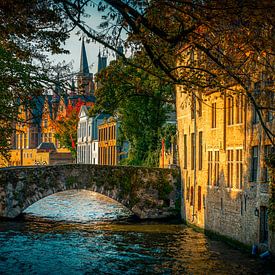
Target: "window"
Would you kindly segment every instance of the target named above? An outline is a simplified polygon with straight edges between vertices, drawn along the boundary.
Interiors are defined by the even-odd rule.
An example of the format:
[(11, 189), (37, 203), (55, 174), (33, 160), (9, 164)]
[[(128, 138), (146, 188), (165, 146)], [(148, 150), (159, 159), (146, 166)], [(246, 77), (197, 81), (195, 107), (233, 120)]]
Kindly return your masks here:
[(193, 132), (191, 135), (191, 170), (194, 170), (195, 162), (195, 135)]
[(24, 148), (27, 148), (28, 147), (27, 140), (27, 133), (24, 133)]
[(188, 177), (188, 182), (186, 179), (186, 188), (187, 192), (186, 196), (186, 200), (189, 201), (190, 195), (190, 177)]
[(198, 116), (201, 117), (202, 115), (202, 93), (200, 92), (198, 92)]
[(242, 181), (243, 179), (243, 159), (242, 154), (243, 150), (241, 149), (237, 149), (236, 152), (236, 188), (241, 189), (242, 189), (243, 185)]
[(117, 127), (113, 126), (114, 138), (115, 140), (116, 138), (116, 128)]
[(252, 155), (251, 172), (251, 181), (253, 182), (257, 181), (257, 177), (258, 163), (258, 146), (254, 146), (253, 148), (252, 146)]
[(198, 211), (202, 210), (201, 209), (201, 186), (198, 186)]
[(102, 139), (102, 130), (100, 129), (99, 128), (98, 133), (99, 141), (103, 140)]
[(84, 132), (84, 137), (88, 136), (87, 135), (87, 128), (86, 123), (83, 124)]
[(257, 108), (253, 107), (253, 112), (252, 116), (253, 114), (252, 120), (253, 124), (255, 124), (259, 122), (259, 117), (256, 111), (256, 109)]
[(188, 135), (184, 134), (184, 169), (187, 169), (187, 136)]
[(20, 137), (20, 144), (19, 148), (21, 148), (22, 150), (23, 146), (23, 137), (21, 132)]
[(233, 186), (233, 167), (234, 157), (233, 150), (227, 150), (227, 187), (228, 187), (232, 188)]
[(192, 205), (193, 206), (194, 201), (193, 203), (194, 195), (193, 197), (194, 193), (193, 195), (194, 190), (192, 185), (191, 187), (191, 191), (189, 192), (191, 192), (190, 196), (191, 194), (190, 199), (190, 205)]
[(198, 147), (199, 151), (199, 165), (198, 169), (201, 170), (202, 170), (202, 166), (203, 152), (202, 136), (202, 131), (200, 131), (199, 134), (199, 149)]
[(214, 184), (215, 186), (219, 186), (219, 151), (214, 151), (214, 158), (215, 156), (214, 163)]
[(194, 119), (195, 115), (195, 107), (196, 101), (195, 100), (195, 96), (196, 95), (192, 94), (191, 99), (191, 119)]
[(211, 185), (212, 183), (212, 169), (213, 165), (212, 160), (213, 162), (213, 156), (212, 151), (208, 151), (208, 185)]
[(19, 149), (20, 147), (20, 141), (19, 134), (16, 134), (16, 149)]
[(272, 111), (268, 110), (266, 113), (266, 122), (269, 122), (273, 120), (273, 115)]
[[(270, 180), (268, 172), (268, 168), (265, 163), (265, 160), (264, 162), (264, 168), (263, 166), (264, 172), (263, 170), (264, 174), (263, 177), (265, 182), (268, 182)], [(271, 145), (265, 145), (264, 148), (264, 156), (267, 157), (271, 152)]]
[(34, 133), (33, 135), (34, 135), (33, 141), (34, 141), (35, 146), (38, 146), (38, 133)]
[(236, 100), (236, 123), (239, 124), (243, 123), (243, 112), (244, 106), (243, 99), (243, 95), (238, 95), (237, 99)]
[(46, 118), (44, 121), (44, 128), (48, 128), (48, 120)]
[(268, 241), (268, 208), (264, 206), (260, 206), (260, 242), (263, 243), (267, 243)]
[(228, 113), (227, 120), (227, 124), (230, 125), (234, 124), (234, 101), (233, 97), (228, 97), (227, 102), (227, 115)]
[(212, 109), (211, 107), (212, 113), (211, 117), (212, 121), (212, 128), (216, 128), (216, 103), (212, 103)]
[(84, 153), (87, 153), (86, 159), (85, 163), (90, 163), (90, 145), (86, 146), (86, 148), (87, 152)]

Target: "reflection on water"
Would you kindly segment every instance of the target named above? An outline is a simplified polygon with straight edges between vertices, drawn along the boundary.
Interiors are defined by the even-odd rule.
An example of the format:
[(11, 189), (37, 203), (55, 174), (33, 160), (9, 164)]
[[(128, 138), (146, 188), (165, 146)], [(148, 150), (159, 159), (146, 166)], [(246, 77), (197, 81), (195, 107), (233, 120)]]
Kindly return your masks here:
[(34, 204), (25, 210), (25, 213), (30, 214), (35, 216), (47, 218), (53, 220), (57, 220), (77, 222), (83, 223), (87, 222), (103, 220), (115, 220), (124, 218), (128, 217), (133, 214), (127, 209), (117, 202), (107, 197), (97, 193), (89, 191), (83, 190), (76, 191), (72, 190), (54, 194), (43, 199)]
[[(47, 198), (40, 206), (34, 205), (25, 212), (33, 214), (20, 221), (0, 221), (0, 274), (135, 274), (272, 274), (272, 266), (260, 261), (229, 247), (222, 242), (210, 240), (202, 234), (195, 232), (191, 229), (181, 224), (126, 222), (116, 223), (112, 220), (116, 217), (125, 217), (130, 213), (107, 199), (95, 202), (97, 195), (82, 191), (77, 194), (76, 192), (62, 193)], [(32, 217), (35, 215), (45, 215), (47, 219)], [(105, 222), (100, 222), (100, 214)], [(74, 223), (68, 221), (72, 216)]]

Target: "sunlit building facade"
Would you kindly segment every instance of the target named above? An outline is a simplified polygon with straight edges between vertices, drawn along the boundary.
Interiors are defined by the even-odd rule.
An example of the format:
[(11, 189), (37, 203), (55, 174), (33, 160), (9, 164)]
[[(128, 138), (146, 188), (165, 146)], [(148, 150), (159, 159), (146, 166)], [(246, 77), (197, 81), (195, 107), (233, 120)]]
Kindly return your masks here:
[(79, 118), (77, 138), (77, 163), (94, 164), (99, 164), (99, 159), (98, 130), (98, 126), (102, 124), (110, 115), (100, 114), (93, 117), (89, 116), (89, 111), (90, 107), (84, 105), (82, 106), (79, 114)]
[(111, 117), (98, 127), (99, 152), (99, 164), (104, 165), (117, 165), (118, 163), (118, 149), (117, 145), (118, 127), (118, 122), (112, 117)]
[[(267, 168), (264, 163), (264, 158), (271, 149), (271, 143), (262, 129), (257, 115), (251, 104), (243, 94), (236, 91), (226, 93), (214, 92), (204, 95), (195, 90), (190, 97), (181, 87), (177, 87), (177, 111), (179, 152), (179, 156), (182, 178), (183, 202), (182, 216), (190, 223), (249, 245), (256, 244), (267, 248), (270, 241), (268, 230), (268, 177)], [(269, 128), (275, 131), (275, 115), (265, 110), (263, 117)], [(269, 99), (274, 101), (274, 97)]]
[(39, 155), (41, 156), (41, 152), (38, 148), (41, 143), (50, 143), (56, 148), (56, 152), (53, 154), (60, 154), (55, 159), (61, 163), (65, 160), (72, 162), (71, 154), (69, 149), (62, 147), (55, 135), (55, 131), (54, 122), (61, 117), (65, 117), (69, 106), (72, 107), (79, 103), (87, 105), (93, 105), (95, 101), (93, 75), (89, 71), (84, 41), (82, 41), (81, 52), (80, 70), (76, 77), (78, 86), (74, 87), (74, 80), (72, 80), (71, 88), (66, 90), (61, 91), (58, 78), (53, 91), (45, 91), (45, 94), (32, 99), (28, 106), (20, 105), (18, 112), (18, 122), (15, 122), (15, 130), (11, 142), (11, 148), (10, 152), (11, 158), (8, 160), (0, 160), (0, 166), (16, 166), (35, 165), (40, 163), (47, 164), (51, 164), (52, 162), (50, 156), (44, 157), (36, 157)]

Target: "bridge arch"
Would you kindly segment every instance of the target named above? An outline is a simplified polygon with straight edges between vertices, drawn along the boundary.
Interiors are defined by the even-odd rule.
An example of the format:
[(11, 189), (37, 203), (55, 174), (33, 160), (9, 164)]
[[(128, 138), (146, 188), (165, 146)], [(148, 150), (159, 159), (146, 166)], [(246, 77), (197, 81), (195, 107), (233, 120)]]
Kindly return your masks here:
[(14, 218), (21, 214), (26, 208), (44, 197), (63, 191), (77, 189), (83, 189), (93, 191), (104, 195), (117, 201), (129, 209), (138, 217), (142, 219), (168, 218), (180, 215), (180, 173), (178, 169), (167, 169), (121, 166), (107, 166), (84, 164), (70, 164), (68, 165), (58, 165), (39, 167), (14, 167), (0, 169), (0, 217), (9, 218)]

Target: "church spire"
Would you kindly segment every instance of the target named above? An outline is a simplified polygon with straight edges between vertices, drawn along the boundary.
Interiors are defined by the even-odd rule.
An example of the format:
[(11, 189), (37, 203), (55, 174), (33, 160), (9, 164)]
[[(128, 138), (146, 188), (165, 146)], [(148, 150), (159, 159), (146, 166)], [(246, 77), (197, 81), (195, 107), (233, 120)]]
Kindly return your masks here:
[(102, 69), (106, 68), (107, 64), (107, 57), (103, 55), (104, 56), (101, 56), (101, 52), (99, 50), (98, 59), (98, 74)]
[(84, 38), (82, 38), (81, 56), (80, 63), (80, 73), (83, 74), (89, 74), (89, 68), (87, 58), (85, 46), (84, 42)]

